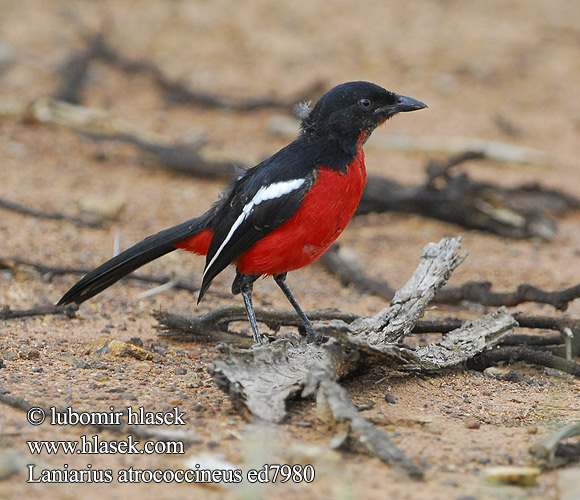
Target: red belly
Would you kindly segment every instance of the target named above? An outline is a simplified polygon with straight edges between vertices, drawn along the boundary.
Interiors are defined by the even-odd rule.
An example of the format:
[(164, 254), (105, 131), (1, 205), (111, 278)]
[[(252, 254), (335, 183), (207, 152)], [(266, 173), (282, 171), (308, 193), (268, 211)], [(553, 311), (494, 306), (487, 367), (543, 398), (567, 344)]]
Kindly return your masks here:
[(315, 184), (306, 195), (301, 206), (292, 218), (262, 239), (235, 261), (238, 271), (243, 274), (256, 274), (275, 275), (301, 268), (310, 264), (324, 253), (338, 237), (351, 219), (359, 203), (366, 181), (366, 172), (364, 162), (364, 154), (361, 148), (358, 156), (349, 165), (347, 174), (327, 168), (320, 168)]

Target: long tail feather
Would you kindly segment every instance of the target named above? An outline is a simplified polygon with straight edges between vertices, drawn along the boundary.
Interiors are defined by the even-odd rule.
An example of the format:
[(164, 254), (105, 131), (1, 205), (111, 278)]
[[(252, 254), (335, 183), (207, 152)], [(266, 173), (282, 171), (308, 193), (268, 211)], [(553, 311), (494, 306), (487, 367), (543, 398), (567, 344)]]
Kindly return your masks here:
[(145, 239), (106, 262), (86, 275), (64, 294), (57, 305), (63, 305), (71, 303), (79, 304), (96, 295), (126, 275), (147, 263), (175, 250), (175, 244), (189, 237), (196, 235), (207, 228), (207, 216), (202, 216), (164, 230)]

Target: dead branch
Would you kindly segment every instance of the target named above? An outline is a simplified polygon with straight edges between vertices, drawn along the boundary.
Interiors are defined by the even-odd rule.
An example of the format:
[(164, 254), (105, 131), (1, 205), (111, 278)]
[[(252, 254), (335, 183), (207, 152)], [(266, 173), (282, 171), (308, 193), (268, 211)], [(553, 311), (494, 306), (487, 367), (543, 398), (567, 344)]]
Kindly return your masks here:
[(466, 257), (466, 253), (457, 256), (461, 238), (444, 238), (438, 244), (430, 243), (423, 249), (418, 267), (405, 285), (397, 292), (389, 305), (372, 318), (355, 320), (349, 327), (349, 340), (356, 344), (363, 344), (372, 346), (381, 350), (385, 344), (399, 342), (411, 331), (438, 290), (447, 280), (452, 272)]
[(576, 377), (580, 377), (580, 363), (566, 360), (549, 352), (537, 350), (523, 346), (504, 346), (481, 353), (469, 360), (468, 365), (472, 368), (481, 371), (490, 366), (493, 366), (500, 362), (507, 362), (512, 363), (522, 361), (532, 364), (553, 368), (569, 373)]
[[(152, 313), (154, 318), (158, 321), (157, 329), (160, 336), (180, 341), (209, 342), (227, 342), (242, 343), (249, 346), (254, 342), (251, 337), (229, 330), (229, 325), (234, 322), (247, 320), (245, 308), (238, 306), (225, 306), (199, 316), (184, 316), (162, 311)], [(302, 324), (294, 311), (279, 311), (261, 308), (255, 308), (256, 316), (259, 322), (263, 323), (274, 332), (278, 331), (281, 326), (291, 326), (301, 328)], [(332, 309), (326, 309), (308, 312), (308, 317), (314, 322), (338, 320), (346, 324), (350, 323), (360, 316)]]
[(2, 306), (0, 309), (0, 320), (15, 319), (29, 317), (51, 315), (64, 315), (70, 318), (74, 318), (78, 306), (73, 306), (69, 305), (65, 306), (56, 306), (51, 304), (51, 305), (40, 306), (25, 310), (13, 310), (7, 305)]
[(424, 472), (418, 467), (402, 452), (391, 442), (387, 434), (377, 428), (360, 414), (344, 388), (324, 374), (312, 375), (303, 392), (303, 397), (307, 396), (313, 389), (317, 388), (317, 403), (316, 414), (322, 421), (336, 429), (339, 434), (336, 438), (340, 439), (340, 449), (353, 452), (365, 452), (378, 457), (389, 465), (402, 468), (411, 474), (414, 478), (421, 479)]
[(77, 268), (53, 266), (43, 264), (29, 261), (25, 259), (10, 257), (0, 257), (0, 269), (9, 269), (14, 275), (24, 268), (29, 268), (41, 274), (45, 279), (50, 280), (52, 277), (62, 275), (82, 275), (88, 273), (92, 269), (86, 268)]
[(427, 183), (418, 185), (404, 186), (394, 181), (370, 175), (356, 214), (391, 211), (406, 213), (417, 213), (424, 216), (458, 224), (470, 228), (486, 231), (507, 237), (518, 239), (536, 237), (550, 241), (556, 232), (556, 224), (547, 212), (563, 213), (580, 208), (580, 200), (568, 194), (544, 188), (536, 184), (519, 186), (514, 188), (503, 188), (494, 184), (472, 181), (466, 173), (452, 175), (448, 172), (454, 167), (468, 160), (476, 160), (486, 157), (478, 151), (467, 151), (456, 156), (441, 164), (430, 161), (427, 167)]
[[(459, 330), (451, 333), (449, 338), (456, 342), (461, 337), (462, 347), (461, 352), (451, 352), (445, 341), (440, 345), (442, 350), (446, 350), (448, 355), (445, 361), (434, 361), (434, 346), (426, 352), (424, 361), (417, 351), (402, 346), (398, 343), (409, 333), (429, 303), (435, 292), (448, 278), (451, 271), (463, 260), (464, 256), (457, 256), (460, 238), (447, 238), (436, 244), (427, 245), (422, 254), (418, 268), (404, 287), (398, 291), (392, 303), (372, 318), (360, 317), (349, 323), (334, 318), (322, 332), (339, 332), (338, 339), (350, 352), (354, 349), (380, 357), (385, 362), (399, 367), (420, 368), (426, 370), (439, 369), (445, 366), (453, 366), (465, 360), (465, 352), (471, 355), (484, 349), (488, 345), (494, 345), (510, 332), (515, 323), (506, 311), (501, 310), (484, 319), (482, 323), (468, 322)], [(296, 349), (303, 350), (307, 348), (302, 344), (295, 348), (285, 343), (281, 344), (277, 340), (276, 345), (283, 346), (284, 354), (280, 354), (279, 347), (274, 360), (270, 356), (268, 348), (260, 349), (260, 364), (269, 363), (279, 368), (283, 357), (290, 363)], [(240, 380), (243, 370), (238, 361), (231, 361), (237, 366), (233, 369), (217, 364), (219, 373), (236, 373), (235, 387), (242, 390), (245, 384)], [(315, 357), (320, 357), (326, 349), (336, 349), (337, 342), (333, 341), (329, 346), (309, 346), (310, 352), (316, 352)], [(242, 357), (244, 363), (254, 356), (255, 349), (230, 352)], [(263, 389), (267, 384), (284, 385), (270, 373), (267, 379), (271, 382), (261, 381)], [(325, 368), (326, 373), (334, 374), (345, 371), (334, 365), (332, 370)], [(479, 329), (480, 334), (473, 334), (474, 329)], [(321, 323), (317, 323), (316, 328), (320, 330)], [(271, 405), (267, 411), (274, 411)], [(241, 314), (234, 319), (242, 319)]]
[[(346, 326), (346, 344), (341, 345), (335, 338), (322, 345), (301, 343), (295, 347), (287, 340), (279, 340), (269, 345), (247, 349), (240, 349), (224, 346), (225, 355), (215, 360), (215, 382), (230, 395), (234, 404), (245, 414), (279, 422), (286, 418), (285, 402), (292, 395), (301, 391), (311, 372), (323, 372), (334, 380), (343, 376), (356, 367), (356, 362), (360, 357), (355, 351), (372, 352), (381, 356), (387, 361), (397, 365), (416, 364), (421, 361), (411, 350), (392, 344), (380, 344), (380, 337), (385, 338), (393, 335), (399, 340), (409, 328), (408, 323), (416, 321), (437, 288), (445, 281), (450, 271), (462, 260), (456, 256), (460, 238), (443, 240), (437, 245), (428, 245), (423, 252), (418, 269), (409, 282), (398, 294), (393, 304), (374, 317), (366, 320), (357, 319)], [(423, 288), (412, 293), (412, 285)], [(333, 323), (342, 323), (334, 319)]]
[(490, 346), (496, 345), (505, 339), (512, 332), (517, 323), (505, 308), (501, 308), (481, 318), (465, 322), (462, 326), (448, 333), (440, 343), (430, 343), (415, 350), (416, 355), (422, 360), (417, 366), (408, 365), (403, 368), (407, 370), (437, 370), (463, 364)]
[[(91, 268), (77, 268), (53, 266), (33, 262), (23, 259), (11, 257), (5, 258), (0, 257), (0, 269), (8, 269), (14, 274), (18, 273), (22, 269), (29, 268), (41, 274), (44, 279), (50, 281), (54, 276), (77, 275), (84, 275), (91, 271)], [(194, 281), (166, 275), (160, 275), (154, 276), (137, 273), (131, 273), (123, 278), (123, 280), (135, 281), (145, 283), (163, 285), (171, 282), (171, 288), (188, 291), (194, 293), (199, 292), (199, 285)], [(230, 297), (230, 295), (219, 291), (209, 292), (221, 297)], [(44, 314), (62, 314), (58, 311), (54, 313), (48, 312)]]
[(93, 54), (97, 45), (97, 37), (94, 37), (89, 43), (88, 49), (84, 51), (78, 52), (70, 56), (69, 59), (62, 64), (58, 71), (60, 78), (57, 89), (54, 94), (55, 99), (73, 104), (81, 104), (83, 91)]
[(212, 178), (229, 178), (242, 167), (244, 163), (216, 160), (206, 158), (198, 146), (192, 146), (184, 144), (177, 144), (162, 136), (142, 130), (117, 116), (113, 112), (88, 108), (49, 98), (39, 98), (27, 104), (21, 116), (26, 121), (52, 124), (66, 127), (82, 133), (89, 134), (97, 140), (107, 140), (130, 143), (147, 152), (153, 154), (157, 162), (168, 170), (193, 176)]
[(444, 162), (436, 161), (432, 160), (427, 163), (426, 170), (425, 168), (428, 177), (427, 186), (432, 187), (436, 187), (435, 183), (438, 178), (449, 178), (450, 176), (449, 172), (453, 168), (470, 160), (478, 160), (485, 159), (485, 154), (481, 151), (468, 150), (450, 157)]
[[(158, 322), (155, 328), (160, 336), (173, 340), (189, 342), (212, 343), (225, 342), (239, 346), (250, 346), (254, 343), (251, 337), (231, 329), (231, 324), (238, 321), (246, 322), (246, 313), (242, 306), (224, 306), (198, 316), (184, 316), (165, 311), (156, 311), (151, 314)], [(333, 309), (307, 311), (307, 316), (312, 320), (317, 331), (323, 331), (328, 335), (339, 337), (346, 335), (350, 323), (362, 316)], [(541, 317), (524, 315), (520, 313), (514, 313), (513, 317), (521, 328), (545, 330), (553, 330), (563, 332), (566, 327), (574, 331), (580, 330), (580, 320), (571, 318)], [(255, 307), (256, 316), (259, 322), (269, 327), (274, 335), (282, 326), (299, 327), (303, 326), (293, 310), (279, 311)], [(504, 338), (498, 345), (512, 346), (521, 345), (542, 347), (543, 346), (561, 346), (564, 342), (562, 333), (545, 333), (547, 334), (514, 334)], [(463, 326), (466, 321), (458, 318), (447, 317), (439, 320), (419, 320), (409, 334), (417, 335), (434, 334), (446, 334)], [(576, 356), (580, 349), (580, 336), (576, 335), (573, 340), (574, 344), (572, 355)]]
[(505, 293), (491, 292), (492, 284), (488, 282), (483, 281), (479, 282), (468, 282), (458, 287), (448, 287), (440, 292), (436, 299), (437, 303), (452, 304), (457, 304), (463, 301), (467, 301), (477, 303), (488, 306), (497, 307), (501, 305), (512, 307), (527, 302), (533, 302), (552, 305), (559, 310), (566, 310), (570, 302), (580, 297), (580, 284), (558, 291), (546, 291), (530, 284), (522, 284), (517, 287), (515, 291)]
[(514, 317), (518, 323), (523, 328), (546, 329), (562, 332), (567, 328), (574, 329), (580, 328), (580, 320), (574, 318), (560, 317), (544, 316), (526, 315), (522, 313), (515, 313)]
[(530, 447), (529, 452), (536, 464), (549, 469), (560, 467), (566, 465), (571, 462), (577, 462), (580, 458), (580, 445), (577, 443), (567, 447), (563, 440), (580, 435), (580, 422), (576, 422), (554, 432)]
[[(530, 284), (521, 284), (512, 292), (501, 293), (492, 291), (492, 283), (485, 281), (471, 281), (455, 287), (447, 286), (438, 291), (433, 300), (434, 303), (445, 304), (457, 304), (466, 301), (493, 307), (507, 306), (512, 307), (525, 302), (534, 302), (552, 305), (559, 310), (566, 310), (570, 302), (580, 297), (580, 284), (563, 290), (555, 291), (546, 291)], [(331, 273), (336, 274), (343, 285), (353, 284), (363, 293), (372, 293), (389, 301), (393, 297), (392, 288), (385, 282), (365, 276), (363, 268), (351, 254), (345, 259), (344, 253), (335, 244), (319, 259)]]
[(328, 407), (326, 421), (332, 420), (347, 424), (349, 433), (356, 433), (358, 443), (365, 448), (365, 452), (378, 456), (388, 464), (404, 468), (416, 477), (422, 477), (422, 471), (391, 443), (386, 434), (377, 429), (360, 415), (344, 389), (333, 381), (353, 369), (359, 357), (355, 351), (344, 350), (333, 339), (324, 347), (302, 343), (296, 347), (291, 347), (288, 340), (279, 340), (265, 347), (241, 350), (225, 345), (221, 346), (222, 355), (215, 359), (214, 380), (219, 387), (227, 393), (235, 407), (248, 419), (252, 416), (275, 422), (282, 422), (287, 418), (286, 401), (297, 394), (307, 397), (318, 391), (319, 406), (323, 404), (321, 398)]
[(0, 207), (21, 214), (39, 218), (55, 220), (61, 220), (73, 223), (78, 226), (83, 226), (95, 228), (101, 227), (103, 223), (103, 219), (98, 219), (87, 215), (87, 216), (76, 217), (57, 212), (51, 212), (39, 210), (23, 206), (23, 205), (1, 198), (0, 199)]
[(125, 73), (134, 74), (140, 74), (150, 78), (158, 85), (168, 103), (178, 105), (188, 105), (205, 108), (222, 109), (245, 112), (268, 108), (288, 110), (296, 103), (305, 100), (311, 100), (312, 96), (321, 92), (323, 85), (320, 81), (299, 92), (294, 96), (285, 99), (274, 96), (264, 96), (245, 98), (237, 98), (191, 89), (186, 83), (172, 79), (163, 72), (161, 68), (151, 61), (128, 58), (106, 42), (101, 32), (90, 39), (86, 50), (73, 53), (70, 57), (62, 66), (60, 71), (61, 81), (55, 95), (58, 99), (77, 104), (81, 102), (82, 91), (90, 64), (95, 61), (102, 61)]
[(408, 151), (449, 154), (453, 155), (462, 154), (467, 151), (480, 152), (487, 159), (495, 161), (530, 164), (542, 166), (550, 166), (553, 162), (553, 157), (545, 152), (531, 148), (503, 142), (478, 138), (431, 136), (423, 136), (415, 137), (399, 135), (380, 136), (375, 142), (376, 147)]
[(221, 355), (214, 359), (215, 368), (212, 374), (217, 385), (227, 393), (238, 410), (248, 418), (252, 415), (268, 421), (281, 422), (287, 418), (286, 401), (291, 397), (301, 392), (310, 372), (314, 371), (327, 373), (332, 379), (340, 378), (355, 368), (359, 357), (355, 351), (342, 349), (334, 339), (325, 347), (312, 344), (301, 343), (294, 348), (288, 339), (280, 339), (262, 348), (240, 349), (224, 344), (220, 346)]
[(24, 102), (0, 102), (0, 118), (18, 118), (29, 123), (41, 123), (62, 126), (90, 136), (96, 140), (106, 140), (129, 143), (148, 153), (153, 155), (158, 164), (170, 171), (206, 178), (229, 178), (237, 171), (244, 166), (243, 162), (211, 159), (203, 153), (199, 146), (175, 143), (162, 136), (142, 130), (111, 112), (89, 108), (49, 98), (41, 98)]
[[(447, 334), (431, 354), (426, 350), (420, 357), (425, 359), (436, 354), (447, 355), (446, 349), (462, 342), (461, 336), (467, 338), (470, 343), (475, 343), (475, 337), (484, 333), (480, 338), (484, 342), (503, 330), (517, 326), (528, 329), (554, 330), (560, 333), (502, 335), (502, 339), (496, 343), (500, 346), (527, 346), (534, 349), (544, 349), (561, 358), (570, 359), (580, 354), (580, 319), (530, 316), (517, 313), (513, 316), (516, 323), (506, 314), (498, 318), (494, 325), (493, 312), (482, 325), (475, 324), (456, 318), (444, 318), (440, 320), (423, 320), (416, 323), (410, 334), (418, 335), (438, 333)], [(152, 313), (158, 323), (156, 327), (160, 336), (174, 340), (204, 343), (215, 343), (224, 342), (241, 347), (250, 347), (254, 344), (251, 336), (229, 329), (232, 322), (245, 321), (246, 313), (242, 307), (226, 306), (203, 315), (192, 317), (160, 311)], [(344, 341), (348, 334), (350, 323), (362, 317), (334, 310), (319, 310), (306, 313), (314, 323), (315, 330)], [(256, 313), (258, 321), (266, 325), (275, 333), (282, 326), (302, 327), (294, 311), (279, 311), (257, 308)], [(455, 358), (455, 365), (469, 360), (469, 351), (463, 351), (463, 359)], [(414, 367), (409, 363), (404, 370), (423, 369), (426, 366)], [(436, 365), (431, 361), (430, 369), (435, 369)], [(564, 335), (567, 329), (572, 336)]]

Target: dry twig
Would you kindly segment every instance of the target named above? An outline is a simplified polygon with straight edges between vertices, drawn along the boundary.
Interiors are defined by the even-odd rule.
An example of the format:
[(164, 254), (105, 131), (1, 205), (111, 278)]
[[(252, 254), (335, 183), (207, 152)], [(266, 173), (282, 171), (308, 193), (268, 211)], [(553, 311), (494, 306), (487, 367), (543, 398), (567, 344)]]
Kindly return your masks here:
[(105, 41), (104, 36), (100, 33), (90, 39), (86, 50), (73, 53), (67, 61), (61, 66), (61, 81), (55, 95), (57, 99), (64, 100), (78, 105), (82, 100), (82, 93), (88, 70), (94, 61), (101, 61), (111, 65), (117, 69), (130, 74), (140, 74), (150, 78), (159, 86), (167, 102), (179, 105), (189, 105), (199, 107), (231, 110), (245, 112), (268, 108), (288, 110), (296, 103), (305, 100), (311, 99), (314, 94), (319, 94), (323, 86), (321, 82), (317, 82), (292, 97), (285, 99), (273, 96), (265, 96), (245, 98), (237, 98), (191, 89), (186, 83), (175, 80), (166, 75), (161, 68), (151, 61), (145, 60), (132, 59), (119, 52)]
[(465, 161), (482, 158), (478, 153), (469, 152), (451, 158), (444, 164), (435, 166), (432, 161), (428, 166), (428, 178), (425, 184), (406, 186), (385, 178), (370, 175), (356, 214), (391, 211), (405, 213), (417, 213), (424, 216), (458, 224), (466, 227), (485, 231), (516, 239), (536, 237), (549, 241), (555, 236), (556, 224), (547, 212), (562, 213), (580, 208), (580, 200), (568, 194), (553, 190), (546, 189), (538, 185), (525, 185), (513, 188), (503, 188), (494, 184), (472, 181), (465, 172), (450, 176), (449, 169)]
[[(525, 302), (533, 302), (551, 305), (560, 310), (566, 310), (570, 302), (580, 297), (580, 284), (562, 290), (552, 291), (546, 291), (530, 284), (519, 284), (515, 291), (502, 293), (492, 291), (492, 283), (485, 281), (471, 281), (455, 287), (447, 286), (438, 291), (433, 300), (434, 303), (445, 304), (457, 304), (467, 301), (493, 307), (507, 306), (512, 307)], [(373, 293), (389, 301), (393, 296), (391, 287), (385, 282), (365, 276), (362, 266), (351, 256), (344, 258), (337, 246), (333, 246), (322, 256), (320, 260), (330, 272), (337, 275), (343, 285), (354, 284), (362, 293)]]
[(40, 218), (56, 220), (61, 220), (73, 223), (78, 226), (83, 226), (97, 228), (102, 226), (102, 220), (97, 220), (87, 216), (81, 217), (70, 216), (59, 212), (52, 212), (39, 210), (23, 206), (23, 205), (1, 198), (0, 199), (0, 208), (8, 210), (25, 215)]
[(580, 444), (577, 443), (568, 448), (562, 441), (580, 435), (580, 422), (575, 422), (549, 435), (537, 443), (530, 447), (529, 451), (536, 463), (546, 468), (554, 468), (563, 466), (573, 461), (577, 462), (580, 458)]
[(52, 315), (65, 315), (70, 318), (74, 318), (78, 306), (58, 306), (50, 304), (51, 305), (40, 306), (25, 310), (13, 310), (7, 305), (2, 306), (0, 309), (0, 320), (14, 319), (39, 316)]
[(469, 365), (476, 370), (482, 370), (490, 366), (493, 366), (500, 362), (504, 362), (514, 363), (519, 361), (523, 361), (528, 363), (557, 369), (571, 374), (576, 377), (580, 377), (580, 363), (566, 360), (549, 352), (541, 351), (524, 346), (503, 346), (479, 354), (469, 361)]

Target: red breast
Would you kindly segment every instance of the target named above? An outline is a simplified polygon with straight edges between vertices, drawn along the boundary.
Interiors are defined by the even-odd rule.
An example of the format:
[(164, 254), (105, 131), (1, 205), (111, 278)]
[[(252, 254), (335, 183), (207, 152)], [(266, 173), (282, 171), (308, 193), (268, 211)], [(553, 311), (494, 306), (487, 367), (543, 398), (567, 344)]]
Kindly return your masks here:
[(314, 185), (305, 196), (302, 204), (295, 214), (285, 223), (267, 235), (237, 259), (236, 264), (238, 271), (243, 274), (256, 274), (275, 275), (307, 266), (323, 254), (338, 237), (351, 219), (359, 203), (366, 181), (366, 173), (363, 150), (359, 148), (359, 153), (349, 165), (346, 173), (328, 168), (320, 168)]

